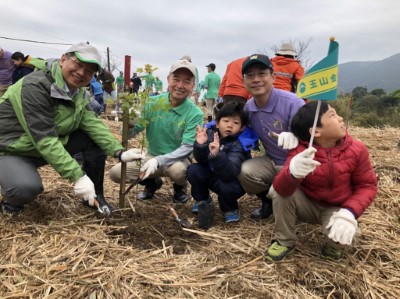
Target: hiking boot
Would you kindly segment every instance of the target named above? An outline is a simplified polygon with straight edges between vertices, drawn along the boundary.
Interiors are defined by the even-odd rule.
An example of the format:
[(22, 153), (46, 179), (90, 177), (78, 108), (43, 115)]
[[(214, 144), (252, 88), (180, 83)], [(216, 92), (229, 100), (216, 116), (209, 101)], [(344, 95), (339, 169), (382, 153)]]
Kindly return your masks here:
[(256, 209), (252, 211), (251, 216), (251, 218), (256, 219), (265, 219), (270, 217), (273, 211), (272, 204), (272, 200), (268, 198), (264, 197), (261, 201), (262, 204), (261, 207)]
[(9, 203), (5, 202), (1, 204), (1, 210), (3, 214), (12, 216), (17, 214), (23, 210), (23, 206), (13, 205), (12, 205)]
[(330, 241), (323, 246), (323, 247), (321, 251), (321, 254), (323, 258), (334, 261), (341, 261), (344, 255), (344, 247), (342, 246), (337, 246), (333, 245)]
[(186, 203), (188, 199), (188, 197), (186, 193), (186, 184), (182, 185), (178, 185), (174, 183), (173, 186), (174, 191), (173, 200), (174, 203)]
[(229, 212), (224, 213), (224, 218), (226, 223), (234, 222), (238, 222), (240, 219), (240, 215), (238, 210), (234, 210)]
[(281, 245), (278, 241), (274, 241), (270, 247), (269, 247), (265, 253), (264, 258), (270, 261), (279, 261), (283, 260), (286, 256), (293, 252), (295, 248), (295, 246), (288, 247)]
[(210, 228), (213, 225), (215, 213), (215, 208), (214, 203), (211, 197), (210, 196), (207, 200), (201, 201), (198, 202), (198, 224), (199, 228), (206, 229)]
[(158, 177), (158, 178), (145, 179), (145, 180), (140, 183), (145, 186), (145, 187), (144, 191), (140, 192), (137, 197), (140, 200), (148, 200), (153, 198), (157, 190), (160, 189), (163, 184), (163, 183), (162, 179)]
[(191, 210), (193, 214), (198, 214), (198, 204), (199, 203), (195, 202)]

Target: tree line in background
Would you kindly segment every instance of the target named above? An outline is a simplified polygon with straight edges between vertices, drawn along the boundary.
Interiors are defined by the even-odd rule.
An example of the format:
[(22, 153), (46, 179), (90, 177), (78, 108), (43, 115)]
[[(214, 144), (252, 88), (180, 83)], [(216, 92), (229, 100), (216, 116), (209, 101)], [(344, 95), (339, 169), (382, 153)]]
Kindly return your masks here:
[(382, 127), (387, 126), (396, 127), (400, 127), (400, 89), (397, 90), (388, 94), (382, 89), (375, 89), (369, 92), (366, 87), (357, 87), (352, 90), (351, 94), (340, 94), (337, 101), (330, 103), (344, 119), (346, 124), (364, 127)]

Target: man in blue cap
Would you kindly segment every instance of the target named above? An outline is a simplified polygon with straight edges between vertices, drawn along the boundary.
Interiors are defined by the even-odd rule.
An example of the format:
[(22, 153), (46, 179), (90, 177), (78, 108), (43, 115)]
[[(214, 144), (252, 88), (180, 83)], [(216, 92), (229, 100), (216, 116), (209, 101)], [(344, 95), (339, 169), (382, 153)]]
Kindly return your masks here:
[(288, 150), (296, 147), (298, 143), (297, 138), (290, 131), (291, 121), (298, 109), (304, 105), (304, 101), (296, 97), (294, 93), (274, 88), (273, 84), (276, 77), (274, 71), (273, 65), (267, 55), (253, 54), (244, 61), (242, 67), (243, 84), (253, 97), (247, 101), (245, 108), (248, 112), (249, 122), (250, 127), (256, 132), (265, 150), (265, 155), (245, 161), (242, 165), (241, 172), (239, 176), (239, 180), (243, 188), (247, 193), (254, 194), (261, 200), (261, 207), (256, 209), (252, 212), (251, 217), (255, 219), (261, 219), (268, 218), (272, 213), (272, 203), (271, 199), (267, 197), (268, 192), (274, 178), (283, 166), (288, 154)]

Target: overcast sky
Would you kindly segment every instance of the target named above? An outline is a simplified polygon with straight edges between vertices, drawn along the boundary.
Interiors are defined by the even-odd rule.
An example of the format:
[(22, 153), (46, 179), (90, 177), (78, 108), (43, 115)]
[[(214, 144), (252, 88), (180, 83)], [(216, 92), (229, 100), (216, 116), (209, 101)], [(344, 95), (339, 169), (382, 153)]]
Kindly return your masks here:
[[(223, 75), (227, 64), (232, 60), (261, 51), (274, 57), (271, 48), (289, 40), (305, 41), (313, 38), (309, 48), (311, 61), (316, 62), (326, 56), (331, 35), (340, 43), (339, 63), (354, 61), (374, 61), (383, 59), (400, 52), (400, 38), (398, 32), (400, 25), (400, 2), (393, 0), (342, 0), (328, 1), (304, 0), (300, 1), (238, 0), (148, 0), (136, 1), (130, 0), (98, 1), (88, 0), (3, 0), (1, 4), (1, 14), (0, 37), (33, 40), (54, 43), (73, 43), (88, 41), (100, 50), (105, 58), (108, 46), (114, 61), (120, 61), (119, 69), (124, 70), (124, 57), (129, 54), (132, 58), (131, 73), (146, 63), (160, 68), (154, 73), (165, 82), (171, 63), (185, 55), (190, 55), (200, 74), (200, 79), (204, 79), (207, 71), (205, 65), (212, 62), (217, 66), (216, 73)], [(45, 58), (60, 57), (69, 46), (65, 45), (50, 45), (8, 40), (0, 38), (0, 46), (9, 52), (21, 51), (26, 55)]]

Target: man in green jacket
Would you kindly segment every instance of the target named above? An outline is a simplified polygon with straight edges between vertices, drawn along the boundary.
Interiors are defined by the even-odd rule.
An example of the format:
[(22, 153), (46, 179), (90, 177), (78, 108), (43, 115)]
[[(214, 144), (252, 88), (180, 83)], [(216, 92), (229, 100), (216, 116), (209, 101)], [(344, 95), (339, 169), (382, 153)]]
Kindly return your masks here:
[[(94, 206), (95, 198), (102, 205), (107, 204), (104, 198), (103, 191), (104, 170), (106, 155), (113, 155), (126, 163), (142, 157), (131, 150), (124, 152), (122, 146), (96, 114), (88, 108), (90, 100), (85, 88), (89, 83), (95, 72), (100, 71), (101, 67), (101, 58), (96, 48), (86, 43), (79, 43), (71, 47), (63, 54), (59, 60), (47, 60), (42, 70), (34, 72), (24, 77), (12, 86), (8, 90), (0, 99), (0, 184), (4, 202), (1, 207), (3, 212), (12, 213), (21, 211), (24, 205), (32, 201), (44, 190), (41, 178), (37, 170), (41, 166), (49, 164), (64, 178), (74, 183), (74, 193), (90, 206)], [(81, 167), (72, 156), (80, 151), (83, 156), (83, 167)]]

